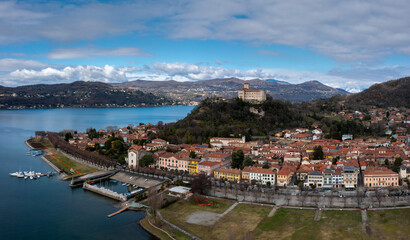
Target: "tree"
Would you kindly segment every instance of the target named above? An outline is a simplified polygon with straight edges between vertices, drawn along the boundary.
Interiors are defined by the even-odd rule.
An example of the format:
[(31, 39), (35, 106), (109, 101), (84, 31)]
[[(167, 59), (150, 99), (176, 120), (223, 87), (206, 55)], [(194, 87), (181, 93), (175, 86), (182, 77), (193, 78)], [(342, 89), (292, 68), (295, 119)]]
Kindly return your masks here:
[(242, 150), (238, 150), (237, 152), (233, 152), (232, 155), (232, 168), (240, 168), (243, 164), (244, 158), (244, 154)]
[(154, 159), (152, 155), (146, 155), (142, 157), (139, 161), (139, 166), (144, 167), (149, 165), (153, 163), (154, 161)]
[(192, 180), (191, 185), (192, 191), (195, 193), (202, 194), (211, 187), (211, 183), (207, 176), (203, 174), (199, 174)]
[(252, 159), (248, 156), (244, 158), (242, 169), (247, 166), (252, 166), (254, 163)]
[(388, 158), (387, 160), (386, 158), (384, 162), (385, 166), (388, 166), (389, 164)]
[(71, 140), (73, 137), (71, 133), (72, 132), (69, 132), (65, 133), (65, 141), (68, 142), (70, 138)]
[(319, 145), (319, 146), (314, 147), (313, 159), (316, 160), (322, 160), (324, 158), (323, 149), (322, 151), (322, 146)]
[(269, 169), (269, 167), (268, 163), (266, 163), (261, 167), (264, 169)]
[(402, 161), (403, 161), (401, 157), (397, 157), (394, 162), (393, 169), (393, 171), (398, 172), (402, 163)]
[(190, 154), (190, 158), (195, 158), (196, 157), (196, 153), (193, 151), (191, 151)]

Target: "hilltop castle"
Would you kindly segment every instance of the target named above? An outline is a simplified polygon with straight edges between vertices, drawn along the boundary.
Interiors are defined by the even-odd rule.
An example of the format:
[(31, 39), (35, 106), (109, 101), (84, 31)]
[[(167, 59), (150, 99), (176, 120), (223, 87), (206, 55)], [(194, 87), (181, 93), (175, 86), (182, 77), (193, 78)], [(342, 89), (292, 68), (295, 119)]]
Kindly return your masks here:
[(243, 101), (256, 102), (262, 102), (266, 100), (266, 92), (264, 89), (256, 90), (252, 90), (248, 88), (250, 88), (250, 84), (246, 82), (245, 82), (243, 88), (238, 90), (238, 98), (242, 99)]

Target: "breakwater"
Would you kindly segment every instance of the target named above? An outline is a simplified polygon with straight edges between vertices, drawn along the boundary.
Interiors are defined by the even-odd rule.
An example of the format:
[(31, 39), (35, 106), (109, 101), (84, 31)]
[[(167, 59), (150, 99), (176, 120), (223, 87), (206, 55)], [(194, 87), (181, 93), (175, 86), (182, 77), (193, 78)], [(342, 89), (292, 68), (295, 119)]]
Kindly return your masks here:
[(86, 190), (91, 191), (98, 194), (102, 195), (115, 200), (123, 202), (127, 200), (127, 198), (125, 195), (121, 194), (120, 194), (109, 189), (101, 188), (90, 184), (84, 183), (83, 185), (83, 189)]

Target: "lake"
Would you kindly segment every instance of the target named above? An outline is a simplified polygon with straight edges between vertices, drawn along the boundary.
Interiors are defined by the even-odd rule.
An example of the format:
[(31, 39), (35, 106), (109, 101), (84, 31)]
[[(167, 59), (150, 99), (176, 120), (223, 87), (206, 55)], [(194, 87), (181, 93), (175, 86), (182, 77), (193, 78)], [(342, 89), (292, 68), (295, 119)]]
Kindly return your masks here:
[(60, 131), (64, 129), (72, 129), (82, 132), (91, 127), (98, 129), (110, 126), (125, 127), (129, 124), (150, 123), (156, 124), (159, 120), (165, 123), (172, 122), (183, 118), (195, 107), (189, 106), (174, 106), (170, 107), (122, 108), (39, 109), (35, 110), (0, 110), (0, 189), (1, 193), (0, 208), (0, 239), (118, 239), (122, 238), (137, 239), (154, 239), (151, 235), (141, 228), (138, 223), (144, 216), (144, 212), (127, 211), (112, 218), (107, 218), (107, 215), (118, 210), (119, 204), (113, 200), (85, 191), (81, 188), (70, 188), (67, 182), (60, 181), (57, 176), (48, 178), (44, 177), (37, 180), (26, 180), (9, 176), (9, 173), (21, 170), (33, 170), (37, 172), (48, 172), (53, 170), (38, 157), (26, 156), (27, 148), (24, 143), (26, 139), (34, 135), (35, 130), (54, 131)]

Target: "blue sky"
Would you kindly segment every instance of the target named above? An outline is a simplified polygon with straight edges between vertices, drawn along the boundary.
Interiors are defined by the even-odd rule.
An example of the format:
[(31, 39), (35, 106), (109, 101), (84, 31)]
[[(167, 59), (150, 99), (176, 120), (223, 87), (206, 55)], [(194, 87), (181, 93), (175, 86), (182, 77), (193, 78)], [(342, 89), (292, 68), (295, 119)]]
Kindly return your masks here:
[(318, 80), (330, 86), (343, 88), (353, 92), (366, 88), (372, 84), (410, 75), (410, 4), (405, 0), (389, 1), (384, 0), (366, 1), (349, 0), (275, 1), (256, 0), (251, 2), (237, 0), (199, 1), (148, 1), (0, 1), (0, 85), (13, 86), (32, 84), (72, 82), (77, 80), (90, 81), (119, 82), (137, 79), (160, 80), (194, 81), (217, 78), (234, 77), (245, 79), (275, 79), (296, 83), (312, 80)]

